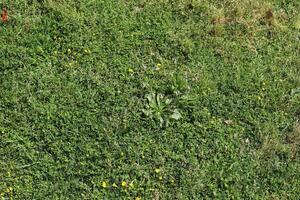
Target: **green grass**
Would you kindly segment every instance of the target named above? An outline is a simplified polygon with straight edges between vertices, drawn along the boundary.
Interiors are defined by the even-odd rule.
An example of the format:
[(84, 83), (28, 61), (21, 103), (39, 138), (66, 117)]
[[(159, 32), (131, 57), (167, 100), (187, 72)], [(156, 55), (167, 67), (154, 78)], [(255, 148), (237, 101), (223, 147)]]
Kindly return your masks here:
[(9, 22), (0, 26), (0, 199), (202, 199), (300, 199), (300, 13), (300, 2), (293, 0), (275, 1), (251, 0), (224, 1), (170, 0), (62, 0), (14, 0), (5, 2), (9, 15)]

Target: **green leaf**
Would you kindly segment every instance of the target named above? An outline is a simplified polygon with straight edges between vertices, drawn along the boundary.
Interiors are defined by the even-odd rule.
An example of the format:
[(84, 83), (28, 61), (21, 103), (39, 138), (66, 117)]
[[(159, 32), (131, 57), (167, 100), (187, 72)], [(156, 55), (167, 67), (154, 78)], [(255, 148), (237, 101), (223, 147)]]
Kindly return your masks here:
[(178, 109), (176, 109), (172, 112), (174, 113), (170, 115), (170, 118), (177, 120), (180, 120), (178, 119), (182, 118), (182, 116), (180, 112), (179, 113)]
[(300, 17), (297, 17), (299, 18), (295, 21), (294, 26), (296, 29), (300, 29)]
[(291, 96), (296, 96), (300, 95), (300, 87), (298, 88), (296, 88), (292, 89), (291, 94)]

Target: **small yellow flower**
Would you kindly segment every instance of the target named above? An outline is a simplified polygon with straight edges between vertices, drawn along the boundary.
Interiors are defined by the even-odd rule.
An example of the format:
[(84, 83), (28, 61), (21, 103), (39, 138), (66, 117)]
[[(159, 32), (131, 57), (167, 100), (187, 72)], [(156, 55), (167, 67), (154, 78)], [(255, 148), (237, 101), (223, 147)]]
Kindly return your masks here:
[(128, 68), (128, 72), (131, 73), (135, 72), (134, 71), (132, 68)]
[(155, 173), (158, 173), (156, 174), (160, 173), (161, 170), (158, 168), (156, 168), (155, 171)]
[(122, 187), (126, 187), (127, 185), (128, 184), (124, 181), (122, 181), (121, 184)]
[(68, 49), (68, 53), (71, 53), (71, 49)]
[(136, 197), (135, 200), (141, 200), (141, 197)]
[(107, 182), (103, 181), (101, 185), (103, 188), (107, 188), (108, 185)]
[(163, 177), (161, 176), (159, 176), (159, 180), (163, 180)]
[(155, 66), (155, 70), (160, 70), (161, 66), (161, 64), (159, 63)]
[(112, 186), (116, 188), (118, 187), (116, 183), (113, 183)]

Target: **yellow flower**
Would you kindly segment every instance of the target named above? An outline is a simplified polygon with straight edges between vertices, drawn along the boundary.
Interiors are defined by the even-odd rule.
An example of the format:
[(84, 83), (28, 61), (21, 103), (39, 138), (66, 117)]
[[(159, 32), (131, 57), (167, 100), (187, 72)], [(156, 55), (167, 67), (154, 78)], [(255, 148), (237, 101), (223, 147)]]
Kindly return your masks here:
[(132, 68), (128, 68), (128, 72), (131, 73), (135, 72), (134, 71)]
[(161, 64), (159, 63), (155, 66), (154, 70), (160, 70), (161, 66)]
[(113, 183), (112, 186), (116, 188), (118, 187), (116, 183)]
[(71, 49), (68, 49), (68, 53), (71, 53)]
[(121, 185), (122, 187), (126, 187), (127, 185), (128, 184), (124, 181), (122, 181)]
[(155, 173), (160, 173), (161, 170), (158, 168), (156, 168), (155, 171)]
[(135, 200), (141, 200), (141, 197), (136, 197)]
[(102, 185), (103, 188), (107, 188), (108, 185), (104, 180), (101, 185)]
[(161, 176), (159, 176), (159, 180), (162, 180), (164, 178)]

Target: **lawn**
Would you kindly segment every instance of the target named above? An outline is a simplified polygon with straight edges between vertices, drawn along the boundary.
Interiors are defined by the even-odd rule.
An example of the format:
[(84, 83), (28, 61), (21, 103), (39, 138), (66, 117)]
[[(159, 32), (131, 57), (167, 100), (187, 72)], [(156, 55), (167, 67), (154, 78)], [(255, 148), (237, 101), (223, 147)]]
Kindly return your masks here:
[(300, 1), (290, 0), (89, 0), (2, 0), (1, 11), (6, 7), (8, 15), (7, 21), (0, 22), (0, 199), (130, 199), (134, 200), (151, 199), (158, 200), (171, 199), (300, 199)]

